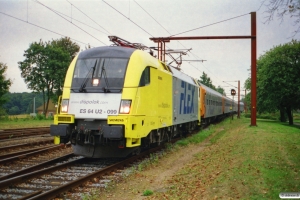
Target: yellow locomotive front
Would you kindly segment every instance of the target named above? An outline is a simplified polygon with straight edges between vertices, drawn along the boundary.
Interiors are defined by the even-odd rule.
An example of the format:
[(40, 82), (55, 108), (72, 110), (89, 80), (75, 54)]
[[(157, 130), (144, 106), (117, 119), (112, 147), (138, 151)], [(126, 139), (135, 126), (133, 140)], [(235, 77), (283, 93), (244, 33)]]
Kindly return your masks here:
[(98, 47), (81, 52), (73, 61), (68, 70), (66, 77), (62, 96), (59, 102), (59, 112), (54, 118), (54, 123), (50, 129), (51, 135), (55, 136), (56, 143), (64, 143), (71, 142), (75, 154), (87, 157), (124, 157), (131, 153), (139, 152), (141, 145), (147, 146), (151, 143), (162, 140), (159, 132), (154, 136), (149, 137), (151, 130), (155, 130), (163, 127), (168, 127), (172, 125), (172, 76), (170, 70), (159, 61), (147, 53), (133, 48), (119, 47)]

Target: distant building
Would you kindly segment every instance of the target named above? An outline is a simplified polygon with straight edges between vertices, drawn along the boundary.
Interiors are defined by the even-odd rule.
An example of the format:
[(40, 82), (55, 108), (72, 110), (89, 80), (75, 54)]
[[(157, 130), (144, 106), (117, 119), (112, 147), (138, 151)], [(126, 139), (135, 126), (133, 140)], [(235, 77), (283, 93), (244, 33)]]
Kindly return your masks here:
[[(56, 115), (56, 108), (54, 103), (50, 100), (49, 102), (48, 109), (48, 110), (45, 116), (47, 117), (50, 116), (54, 116), (55, 113)], [(38, 114), (43, 114), (43, 106), (45, 105), (43, 105), (41, 106), (36, 109)]]

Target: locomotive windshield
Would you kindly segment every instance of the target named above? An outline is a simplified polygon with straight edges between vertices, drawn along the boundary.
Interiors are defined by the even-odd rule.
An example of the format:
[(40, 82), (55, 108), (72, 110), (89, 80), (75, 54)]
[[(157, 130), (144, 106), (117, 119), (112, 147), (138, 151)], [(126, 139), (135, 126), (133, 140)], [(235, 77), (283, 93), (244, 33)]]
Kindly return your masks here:
[(124, 83), (124, 79), (126, 68), (128, 63), (128, 59), (120, 58), (91, 58), (87, 59), (78, 59), (75, 67), (72, 84), (72, 88), (71, 88), (73, 92), (121, 92)]

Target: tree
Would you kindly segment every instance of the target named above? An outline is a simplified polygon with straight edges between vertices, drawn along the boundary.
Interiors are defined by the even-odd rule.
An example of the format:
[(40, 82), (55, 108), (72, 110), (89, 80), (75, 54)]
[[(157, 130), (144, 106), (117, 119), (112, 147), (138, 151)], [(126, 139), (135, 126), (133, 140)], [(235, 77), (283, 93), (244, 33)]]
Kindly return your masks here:
[(277, 46), (272, 49), (268, 51), (258, 59), (257, 64), (257, 108), (258, 112), (272, 112), (276, 110), (280, 110), (281, 118), (283, 117), (283, 113), (286, 112), (289, 120), (289, 124), (293, 124), (293, 120), (292, 111), (296, 109), (300, 109), (300, 41), (293, 40), (286, 44)]
[(58, 76), (54, 88), (56, 89), (54, 94), (51, 98), (53, 102), (57, 102), (58, 98), (62, 93), (63, 86), (66, 73), (69, 66), (69, 65), (79, 51), (80, 49), (79, 45), (78, 45), (70, 40), (70, 38), (66, 37), (64, 38), (59, 39), (61, 40), (53, 40), (51, 43), (51, 45), (57, 48), (61, 48), (63, 50), (67, 53), (68, 53), (69, 58), (63, 67), (63, 68), (61, 71), (63, 72), (59, 74), (55, 74)]
[(3, 113), (2, 106), (2, 105), (8, 101), (8, 98), (5, 97), (5, 95), (9, 90), (10, 85), (11, 87), (12, 81), (10, 79), (6, 79), (5, 74), (5, 73), (7, 69), (7, 65), (1, 62), (0, 63), (0, 114)]
[(18, 63), (21, 70), (21, 75), (24, 79), (27, 84), (29, 89), (33, 90), (35, 92), (43, 94), (44, 109), (44, 113), (47, 113), (50, 98), (55, 102), (62, 93), (62, 89), (65, 76), (69, 65), (72, 60), (76, 54), (79, 50), (79, 46), (75, 43), (71, 42), (70, 38), (62, 38), (62, 39), (45, 42), (41, 41), (32, 43), (28, 49), (24, 52), (25, 60)]
[(269, 3), (266, 4), (268, 10), (267, 11), (268, 15), (267, 20), (268, 22), (272, 20), (273, 20), (275, 14), (280, 20), (283, 20), (284, 16), (290, 16), (290, 18), (294, 18), (295, 19), (294, 22), (295, 26), (298, 25), (298, 27), (296, 31), (294, 32), (296, 33), (300, 32), (300, 1), (298, 0), (269, 0)]
[(223, 88), (220, 86), (219, 85), (216, 89), (216, 91), (225, 96), (226, 96), (226, 94), (224, 88)]
[(202, 75), (198, 81), (199, 82), (202, 84), (206, 85), (206, 86), (211, 88), (215, 90), (221, 94), (226, 96), (225, 90), (220, 86), (217, 87), (217, 88), (212, 84), (212, 80), (207, 75), (204, 71), (202, 74)]
[(211, 81), (210, 76), (209, 78), (205, 72), (203, 72), (201, 78), (200, 76), (200, 81), (199, 79), (200, 83), (201, 83), (207, 86), (208, 87), (212, 88), (212, 89), (216, 90), (216, 88), (212, 83), (212, 79)]
[(251, 79), (250, 77), (245, 81), (244, 86), (245, 90), (246, 90), (248, 91), (245, 97), (244, 101), (246, 104), (246, 108), (247, 110), (251, 110)]

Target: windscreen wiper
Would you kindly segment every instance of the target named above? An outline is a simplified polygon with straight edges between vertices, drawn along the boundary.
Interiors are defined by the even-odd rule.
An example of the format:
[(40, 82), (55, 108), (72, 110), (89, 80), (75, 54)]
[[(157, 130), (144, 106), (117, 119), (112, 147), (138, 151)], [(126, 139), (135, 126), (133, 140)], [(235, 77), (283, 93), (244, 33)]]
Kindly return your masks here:
[(93, 78), (97, 62), (97, 61), (96, 59), (94, 66), (95, 67), (92, 67), (89, 71), (80, 87), (79, 92), (86, 92), (86, 89), (85, 88), (87, 83), (89, 79), (89, 76), (92, 70), (92, 78)]
[(109, 87), (108, 81), (105, 68), (104, 66), (105, 62), (105, 60), (104, 60), (101, 71), (100, 78), (100, 82), (102, 78), (102, 73), (104, 76), (104, 78), (106, 87), (104, 87), (102, 88), (105, 93), (110, 92)]

